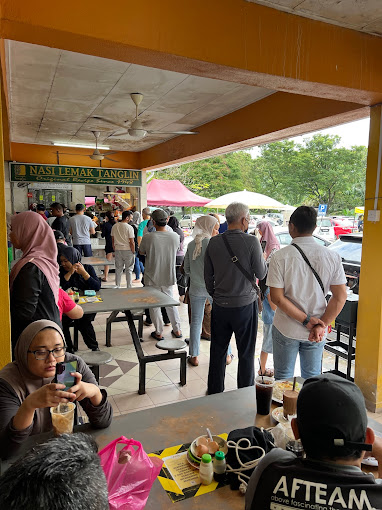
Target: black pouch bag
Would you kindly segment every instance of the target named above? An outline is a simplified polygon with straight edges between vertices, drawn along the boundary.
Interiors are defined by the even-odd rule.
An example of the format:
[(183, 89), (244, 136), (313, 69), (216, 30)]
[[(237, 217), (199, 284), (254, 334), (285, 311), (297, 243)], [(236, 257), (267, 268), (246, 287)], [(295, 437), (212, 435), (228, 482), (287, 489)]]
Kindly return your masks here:
[[(226, 458), (227, 466), (227, 476), (230, 484), (231, 490), (240, 490), (245, 493), (246, 487), (242, 490), (240, 486), (243, 484), (247, 485), (250, 477), (256, 466), (256, 460), (258, 459), (275, 447), (273, 443), (274, 439), (271, 433), (263, 429), (251, 426), (243, 429), (237, 429), (230, 432), (227, 439), (228, 451)], [(250, 448), (256, 446), (261, 448)], [(240, 463), (237, 457), (239, 455)]]

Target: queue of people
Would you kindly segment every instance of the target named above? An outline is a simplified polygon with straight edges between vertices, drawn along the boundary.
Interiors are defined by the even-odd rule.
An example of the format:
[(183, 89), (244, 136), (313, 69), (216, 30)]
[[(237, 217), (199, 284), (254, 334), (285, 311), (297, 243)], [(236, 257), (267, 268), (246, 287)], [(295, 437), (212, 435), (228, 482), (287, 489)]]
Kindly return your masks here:
[[(227, 230), (218, 236), (219, 221), (212, 215), (197, 218), (193, 238), (184, 253), (178, 226), (165, 209), (144, 210), (142, 223), (127, 210), (117, 224), (109, 214), (103, 233), (110, 253), (116, 253), (116, 285), (120, 287), (122, 271), (125, 266), (127, 287), (132, 285), (132, 274), (137, 256), (144, 257), (144, 285), (154, 287), (172, 297), (174, 287), (179, 279), (177, 272), (184, 257), (184, 273), (190, 277), (189, 290), (191, 309), (189, 364), (197, 368), (205, 302), (212, 304), (208, 394), (223, 392), (226, 366), (232, 359), (230, 341), (234, 332), (238, 353), (237, 387), (253, 386), (255, 377), (254, 358), (258, 322), (259, 298), (262, 298), (264, 330), (259, 374), (272, 375), (266, 365), (268, 353), (273, 352), (275, 379), (293, 377), (297, 353), (300, 357), (302, 378), (306, 379), (298, 399), (297, 417), (291, 422), (295, 437), (301, 439), (307, 458), (301, 461), (293, 453), (275, 448), (263, 458), (250, 479), (246, 496), (246, 510), (268, 508), (277, 503), (302, 507), (318, 501), (332, 508), (352, 508), (352, 503), (364, 501), (367, 508), (381, 508), (382, 485), (360, 470), (364, 455), (373, 455), (382, 467), (382, 442), (367, 425), (367, 418), (363, 396), (355, 384), (339, 377), (320, 373), (327, 328), (341, 310), (346, 299), (345, 275), (338, 255), (316, 244), (312, 238), (317, 216), (313, 208), (301, 206), (291, 215), (289, 229), (294, 243), (281, 250), (269, 224), (263, 220), (258, 226), (260, 238), (248, 235), (249, 211), (246, 205), (235, 202), (226, 208)], [(13, 361), (0, 370), (0, 459), (14, 455), (29, 436), (52, 430), (50, 408), (62, 403), (77, 402), (86, 413), (93, 428), (104, 428), (110, 425), (113, 414), (106, 390), (100, 389), (94, 376), (84, 361), (74, 354), (69, 328), (74, 322), (89, 349), (99, 350), (93, 323), (96, 314), (85, 314), (64, 292), (69, 288), (99, 291), (101, 283), (92, 266), (81, 264), (81, 252), (88, 256), (92, 226), (79, 206), (74, 221), (66, 222), (58, 203), (55, 209), (55, 219), (50, 227), (43, 214), (20, 213), (12, 218), (10, 240), (24, 254), (13, 268), (10, 276)], [(85, 484), (80, 485), (88, 508), (97, 496), (100, 508), (107, 508), (107, 489), (94, 444), (80, 435), (69, 438), (65, 454), (77, 458), (77, 445), (86, 453), (83, 469)], [(33, 453), (26, 455), (25, 464), (16, 462), (0, 480), (0, 507), (24, 509), (22, 474), (38, 466), (44, 477), (43, 461), (60, 440), (56, 439), (40, 447), (41, 457)], [(67, 391), (64, 385), (53, 382), (57, 363), (76, 361), (75, 384)], [(150, 335), (156, 340), (163, 340), (164, 322), (160, 307), (148, 312), (155, 329)], [(182, 338), (178, 307), (166, 307), (174, 338)], [(54, 492), (46, 492), (44, 483), (34, 491), (36, 500), (54, 498)], [(70, 234), (73, 234), (73, 247), (69, 246)], [(330, 289), (331, 297), (327, 303), (325, 298)]]

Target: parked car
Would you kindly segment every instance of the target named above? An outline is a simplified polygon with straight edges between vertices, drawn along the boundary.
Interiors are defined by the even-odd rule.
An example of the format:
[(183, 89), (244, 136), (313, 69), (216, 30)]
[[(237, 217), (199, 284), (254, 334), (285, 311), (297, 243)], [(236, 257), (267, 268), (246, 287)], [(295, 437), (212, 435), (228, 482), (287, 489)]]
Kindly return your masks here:
[[(191, 220), (191, 215), (189, 214), (187, 214), (183, 216), (180, 221), (180, 227), (185, 228), (190, 228)], [(198, 217), (203, 216), (200, 214), (192, 214), (192, 228), (194, 227), (196, 220)]]
[(349, 288), (355, 293), (358, 294), (359, 290), (359, 283), (362, 248), (362, 242), (363, 234), (350, 234), (340, 235), (340, 239), (330, 245), (329, 249), (336, 251), (341, 257)]
[(333, 218), (319, 216), (317, 219), (317, 226), (314, 233), (329, 240), (333, 242), (338, 239), (340, 235), (347, 234), (351, 234), (353, 231), (353, 229), (345, 223), (345, 225), (342, 220), (338, 218), (333, 219)]
[[(282, 230), (280, 231), (274, 231), (275, 235), (279, 242), (280, 246), (280, 248), (282, 248), (292, 243), (292, 239), (288, 231), (289, 230)], [(331, 245), (331, 242), (324, 238), (313, 233), (313, 237), (316, 242), (321, 245), (327, 247)]]

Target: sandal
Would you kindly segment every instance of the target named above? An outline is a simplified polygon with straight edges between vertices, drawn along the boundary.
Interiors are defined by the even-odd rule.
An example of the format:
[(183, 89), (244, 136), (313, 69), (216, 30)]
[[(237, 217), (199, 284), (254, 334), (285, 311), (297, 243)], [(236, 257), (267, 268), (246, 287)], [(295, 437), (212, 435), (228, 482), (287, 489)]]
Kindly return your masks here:
[(156, 340), (158, 341), (163, 340), (164, 340), (164, 337), (162, 336), (158, 336), (155, 331), (152, 331), (150, 336)]
[(171, 332), (172, 336), (174, 336), (176, 338), (182, 338), (182, 334), (179, 330), (179, 333), (175, 333), (173, 329)]
[(196, 367), (200, 364), (199, 363), (197, 356), (193, 357), (192, 356), (188, 356), (187, 358), (187, 362), (191, 365), (195, 367)]
[(227, 366), (232, 363), (233, 357), (234, 359), (234, 355), (232, 354), (228, 355), (227, 354), (226, 363)]
[(264, 373), (261, 373), (261, 370), (258, 371), (258, 375), (260, 376), (273, 377), (274, 375), (274, 370), (269, 368), (266, 368)]
[(101, 281), (106, 282), (108, 281), (107, 278), (103, 277), (101, 280)]

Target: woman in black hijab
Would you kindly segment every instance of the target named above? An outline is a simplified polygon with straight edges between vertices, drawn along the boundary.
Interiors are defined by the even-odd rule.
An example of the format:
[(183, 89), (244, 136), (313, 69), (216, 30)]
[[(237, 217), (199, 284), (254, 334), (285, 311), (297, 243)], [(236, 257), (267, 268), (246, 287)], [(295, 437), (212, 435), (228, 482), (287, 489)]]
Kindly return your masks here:
[[(178, 219), (174, 216), (170, 216), (168, 222), (168, 226), (170, 226), (174, 232), (178, 234), (180, 238), (180, 244), (176, 256), (176, 274), (177, 282), (181, 282), (183, 272), (182, 274), (181, 268), (184, 258), (185, 253), (183, 245), (184, 243), (184, 233), (180, 227)], [(180, 296), (184, 296), (186, 291), (185, 287), (178, 284), (178, 291)]]
[[(61, 251), (60, 258), (60, 284), (63, 290), (71, 288), (81, 290), (90, 290), (99, 291), (101, 286), (100, 281), (96, 274), (94, 268), (90, 265), (81, 265), (81, 254), (74, 248), (70, 247), (66, 247)], [(73, 345), (69, 329), (73, 324), (79, 330), (87, 347), (93, 351), (99, 351), (98, 344), (92, 322), (97, 314), (93, 314), (86, 314), (80, 319), (73, 320), (64, 315), (62, 320), (63, 330), (67, 346), (67, 352), (73, 352)]]

